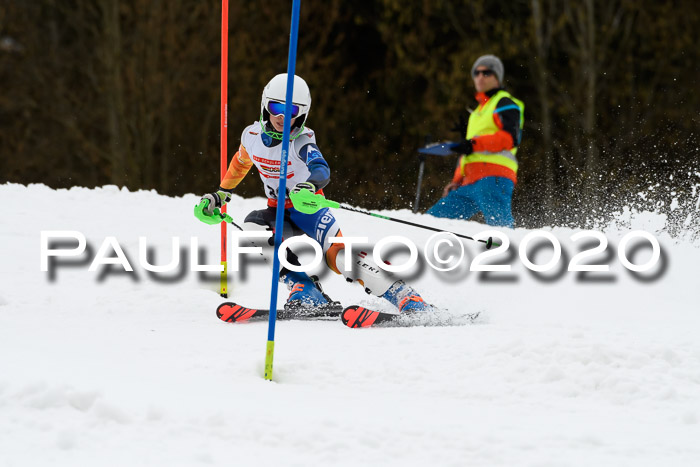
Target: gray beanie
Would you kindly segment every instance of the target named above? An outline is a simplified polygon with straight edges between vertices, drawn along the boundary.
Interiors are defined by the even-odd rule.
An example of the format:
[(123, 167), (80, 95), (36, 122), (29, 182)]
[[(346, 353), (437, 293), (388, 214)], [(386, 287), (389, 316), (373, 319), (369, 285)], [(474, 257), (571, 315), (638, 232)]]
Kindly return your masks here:
[(472, 67), (471, 72), (472, 78), (474, 75), (474, 73), (477, 67), (482, 66), (486, 67), (494, 72), (499, 82), (499, 84), (503, 85), (504, 67), (502, 62), (499, 58), (494, 55), (483, 55), (477, 59), (474, 63)]

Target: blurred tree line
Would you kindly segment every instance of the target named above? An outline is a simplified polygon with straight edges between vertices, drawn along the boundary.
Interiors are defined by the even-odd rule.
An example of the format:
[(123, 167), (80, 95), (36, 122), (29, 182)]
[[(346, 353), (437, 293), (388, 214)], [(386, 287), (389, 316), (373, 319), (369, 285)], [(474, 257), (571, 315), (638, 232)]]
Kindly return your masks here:
[[(418, 162), (416, 149), (427, 141), (459, 138), (450, 129), (460, 114), (475, 106), (470, 71), (473, 61), (483, 53), (497, 54), (505, 63), (505, 88), (526, 103), (526, 115), (514, 209), (517, 225), (580, 224), (650, 186), (686, 198), (700, 181), (698, 141), (700, 97), (698, 82), (700, 11), (695, 0), (660, 1), (652, 0), (516, 0), (510, 1), (400, 0), (306, 0), (302, 1), (297, 71), (310, 84), (313, 101), (309, 122), (332, 169), (332, 181), (326, 193), (331, 198), (375, 208), (411, 208), (415, 196)], [(220, 2), (211, 0), (6, 0), (0, 4), (0, 182), (45, 183), (53, 187), (117, 185), (135, 189), (155, 189), (164, 194), (204, 193), (217, 188), (219, 173)], [(262, 87), (273, 75), (286, 71), (291, 5), (289, 1), (244, 2), (230, 1), (229, 68), (229, 158), (236, 150), (242, 129), (258, 118)], [(428, 159), (421, 208), (436, 202), (452, 173), (457, 157)], [(244, 196), (263, 196), (257, 174), (250, 173), (237, 191)]]

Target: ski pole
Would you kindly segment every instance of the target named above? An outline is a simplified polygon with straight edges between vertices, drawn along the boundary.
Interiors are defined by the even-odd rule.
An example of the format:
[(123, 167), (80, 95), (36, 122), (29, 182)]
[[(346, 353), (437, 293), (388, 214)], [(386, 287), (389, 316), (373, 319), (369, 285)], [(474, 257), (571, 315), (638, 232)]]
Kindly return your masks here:
[[(291, 193), (290, 198), (294, 204), (294, 208), (303, 213), (308, 214), (312, 214), (325, 207), (342, 209), (412, 226), (437, 232), (444, 232), (446, 231), (440, 229), (386, 216), (356, 208), (346, 204), (342, 204), (335, 201), (329, 200), (319, 194), (315, 194), (308, 190), (302, 190), (298, 193)], [(240, 230), (244, 230), (234, 222), (230, 215), (223, 213), (217, 208), (215, 208), (212, 215), (206, 215), (203, 210), (209, 202), (206, 200), (195, 207), (195, 216), (203, 222), (212, 225), (218, 224), (222, 222), (230, 223)], [(493, 246), (499, 247), (501, 244), (493, 242), (492, 238), (476, 240), (472, 237), (452, 232), (446, 232), (461, 238), (480, 242), (486, 244), (486, 248), (489, 249)]]
[[(342, 209), (367, 215), (378, 218), (437, 232), (445, 232), (444, 230), (408, 221), (374, 213), (353, 207), (349, 205), (326, 199), (323, 195), (313, 193), (309, 190), (301, 190), (296, 193), (292, 192), (289, 196), (296, 210), (306, 214), (312, 214), (325, 207)], [(488, 250), (494, 245), (501, 246), (497, 243), (494, 243), (491, 236), (486, 240), (476, 240), (472, 237), (452, 232), (447, 232), (458, 237), (480, 242), (485, 243)]]

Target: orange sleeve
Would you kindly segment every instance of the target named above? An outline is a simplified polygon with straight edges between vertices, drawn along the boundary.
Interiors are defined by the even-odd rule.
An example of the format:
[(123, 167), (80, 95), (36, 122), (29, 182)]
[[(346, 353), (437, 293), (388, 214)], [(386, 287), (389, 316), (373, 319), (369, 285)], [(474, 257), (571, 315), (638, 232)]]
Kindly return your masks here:
[(507, 131), (499, 130), (498, 132), (491, 134), (479, 136), (473, 138), (474, 142), (473, 147), (475, 152), (481, 152), (485, 151), (492, 152), (499, 152), (505, 150), (509, 150), (513, 148), (513, 137)]
[(220, 186), (224, 189), (230, 190), (234, 188), (239, 184), (249, 171), (253, 164), (251, 159), (243, 145), (240, 145), (238, 152), (234, 155), (226, 173), (221, 182)]
[(463, 179), (464, 175), (462, 172), (461, 161), (461, 156), (458, 160), (458, 162), (453, 176), (452, 183), (461, 183), (462, 179)]

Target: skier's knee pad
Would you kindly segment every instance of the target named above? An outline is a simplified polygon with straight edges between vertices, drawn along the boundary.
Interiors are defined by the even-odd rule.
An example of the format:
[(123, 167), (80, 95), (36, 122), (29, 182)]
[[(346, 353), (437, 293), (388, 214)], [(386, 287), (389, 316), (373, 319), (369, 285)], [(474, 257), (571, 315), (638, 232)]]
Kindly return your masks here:
[(382, 297), (397, 280), (393, 275), (378, 266), (373, 260), (371, 255), (363, 251), (353, 251), (351, 261), (352, 270), (345, 272), (345, 254), (351, 253), (346, 249), (339, 250), (335, 259), (335, 264), (345, 278), (350, 282), (359, 282), (365, 289), (366, 293)]

